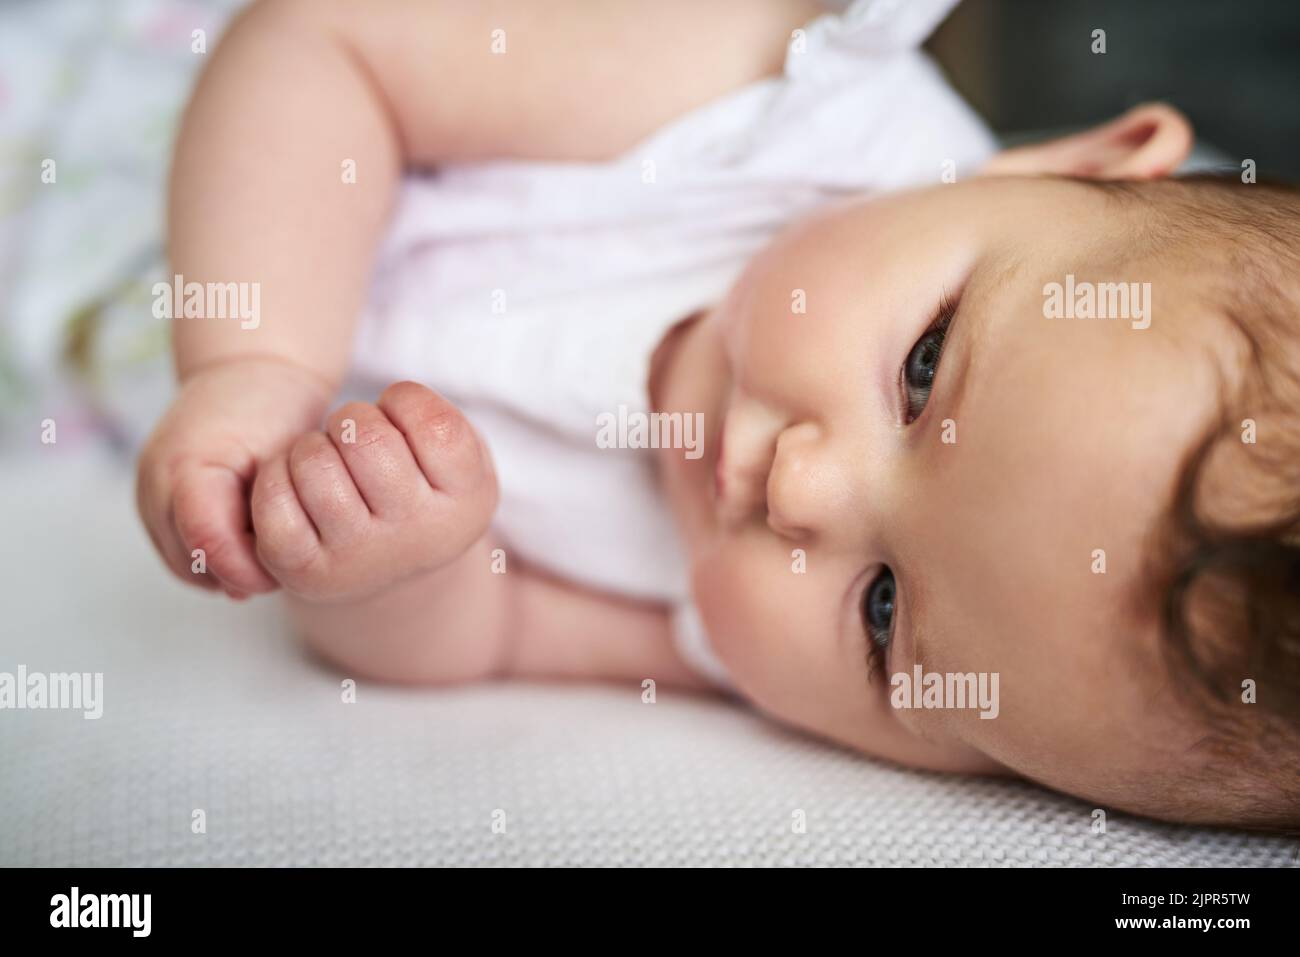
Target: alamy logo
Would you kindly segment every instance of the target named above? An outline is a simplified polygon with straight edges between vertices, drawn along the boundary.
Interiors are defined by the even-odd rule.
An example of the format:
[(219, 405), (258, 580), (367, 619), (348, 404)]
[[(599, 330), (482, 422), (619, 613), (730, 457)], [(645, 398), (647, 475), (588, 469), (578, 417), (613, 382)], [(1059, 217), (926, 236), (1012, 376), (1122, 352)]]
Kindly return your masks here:
[(610, 412), (599, 413), (596, 419), (597, 428), (596, 444), (599, 448), (638, 449), (680, 448), (685, 450), (685, 458), (693, 460), (702, 456), (703, 412), (675, 413), (629, 411), (627, 405), (619, 405), (617, 414)]
[(56, 928), (131, 928), (134, 937), (149, 937), (151, 930), (151, 894), (81, 894), (77, 886), (73, 886), (69, 894), (56, 894), (51, 899), (50, 926)]
[(153, 316), (160, 319), (239, 319), (241, 330), (257, 329), (260, 324), (260, 282), (186, 282), (181, 274), (175, 274), (172, 282), (158, 282), (151, 287), (154, 298)]
[(911, 675), (900, 671), (891, 676), (891, 705), (896, 709), (979, 709), (981, 719), (995, 719), (999, 713), (999, 687), (1000, 673), (954, 673), (924, 672), (921, 664), (916, 664)]
[(1094, 283), (1087, 281), (1077, 282), (1072, 274), (1066, 274), (1065, 283), (1051, 282), (1043, 286), (1043, 316), (1050, 319), (1129, 319), (1133, 329), (1147, 329), (1151, 322), (1151, 282), (1123, 282)]
[(16, 673), (0, 672), (0, 710), (50, 709), (57, 710), (82, 710), (84, 719), (99, 719), (103, 713), (103, 673), (54, 673), (28, 672), (26, 666), (19, 665)]

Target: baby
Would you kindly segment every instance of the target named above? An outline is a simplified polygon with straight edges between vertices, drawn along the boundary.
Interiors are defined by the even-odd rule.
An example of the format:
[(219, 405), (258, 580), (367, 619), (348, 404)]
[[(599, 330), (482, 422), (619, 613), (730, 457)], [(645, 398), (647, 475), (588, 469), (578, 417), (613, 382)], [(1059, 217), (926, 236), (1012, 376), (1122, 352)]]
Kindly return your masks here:
[[(837, 18), (811, 0), (558, 0), (472, 4), (426, 0), (268, 0), (238, 17), (199, 82), (177, 142), (170, 206), (171, 270), (187, 282), (256, 282), (258, 321), (176, 319), (173, 332), (180, 391), (140, 457), (139, 510), (164, 561), (186, 581), (238, 598), (282, 588), (308, 645), (352, 675), (426, 685), (496, 678), (604, 680), (736, 693), (778, 719), (863, 752), (921, 769), (1023, 776), (1104, 806), (1175, 820), (1282, 829), (1300, 822), (1300, 202), (1290, 190), (1240, 180), (1166, 179), (1191, 149), (1189, 124), (1169, 106), (1145, 105), (1089, 132), (996, 154), (966, 108), (937, 93), (914, 47), (948, 4), (915, 4), (887, 19), (864, 1)], [(511, 300), (510, 261), (535, 285), (573, 268), (573, 207), (609, 210), (630, 170), (648, 222), (724, 223), (681, 252), (670, 229), (635, 248), (614, 247), (629, 206), (608, 217), (611, 241), (591, 251), (588, 308), (524, 310)], [(477, 319), (444, 318), (436, 295), (483, 267)], [(686, 133), (745, 117), (727, 144), (773, 132), (769, 152), (727, 153)], [(325, 415), (349, 372), (394, 379), (374, 403), (348, 402)], [(546, 226), (506, 249), (511, 209)], [(881, 156), (835, 159), (861, 126)], [(747, 183), (761, 188), (729, 206), (707, 204)], [(843, 92), (858, 119), (820, 109)], [(400, 194), (403, 172), (437, 170)], [(616, 258), (623, 283), (599, 295)]]

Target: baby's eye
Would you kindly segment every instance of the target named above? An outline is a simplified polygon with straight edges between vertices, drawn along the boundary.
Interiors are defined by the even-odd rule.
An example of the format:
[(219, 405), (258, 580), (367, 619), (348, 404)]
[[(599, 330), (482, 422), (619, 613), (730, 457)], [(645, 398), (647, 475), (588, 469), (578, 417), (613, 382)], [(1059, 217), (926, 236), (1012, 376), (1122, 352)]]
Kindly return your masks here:
[(906, 422), (914, 421), (924, 409), (930, 395), (941, 357), (948, 324), (944, 323), (931, 328), (919, 338), (908, 355), (903, 366), (902, 375)]
[(887, 649), (890, 641), (896, 596), (896, 588), (893, 573), (888, 567), (884, 567), (877, 575), (864, 591), (861, 610), (863, 623), (868, 638), (874, 646), (870, 649), (873, 658), (877, 657)]
[(945, 295), (940, 300), (937, 314), (929, 326), (913, 346), (905, 360), (901, 372), (901, 387), (906, 425), (919, 417), (929, 399), (942, 354), (947, 332), (956, 311), (956, 304)]

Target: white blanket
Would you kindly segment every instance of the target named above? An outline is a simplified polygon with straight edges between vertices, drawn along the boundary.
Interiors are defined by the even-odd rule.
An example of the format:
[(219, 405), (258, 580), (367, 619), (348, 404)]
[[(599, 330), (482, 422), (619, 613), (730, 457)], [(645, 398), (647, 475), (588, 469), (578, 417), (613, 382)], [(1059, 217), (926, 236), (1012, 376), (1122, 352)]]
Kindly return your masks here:
[[(88, 721), (75, 711), (0, 711), (0, 865), (787, 865), (1295, 865), (1300, 845), (1284, 839), (1158, 824), (1111, 812), (1100, 834), (1090, 805), (1024, 784), (906, 772), (807, 740), (734, 705), (661, 693), (655, 704), (642, 704), (640, 688), (502, 685), (436, 691), (359, 684), (354, 705), (342, 703), (341, 676), (303, 657), (270, 598), (241, 606), (189, 590), (164, 574), (132, 514), (129, 479), (93, 458), (52, 445), (40, 457), (0, 469), (0, 560), (6, 611), (0, 635), (0, 671), (103, 672), (103, 717)], [(194, 833), (200, 810), (206, 833)]]

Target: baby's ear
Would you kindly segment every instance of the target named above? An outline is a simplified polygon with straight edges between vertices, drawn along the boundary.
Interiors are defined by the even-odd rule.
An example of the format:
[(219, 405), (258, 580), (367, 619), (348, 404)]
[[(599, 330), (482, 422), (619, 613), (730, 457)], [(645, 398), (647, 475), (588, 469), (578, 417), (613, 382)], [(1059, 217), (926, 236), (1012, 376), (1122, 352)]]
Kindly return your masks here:
[(1049, 174), (1104, 179), (1153, 179), (1168, 175), (1182, 163), (1192, 148), (1193, 135), (1190, 123), (1182, 113), (1167, 104), (1153, 103), (1137, 106), (1115, 119), (1086, 131), (1041, 143), (1010, 149), (996, 155), (981, 171), (981, 175), (1034, 175)]

